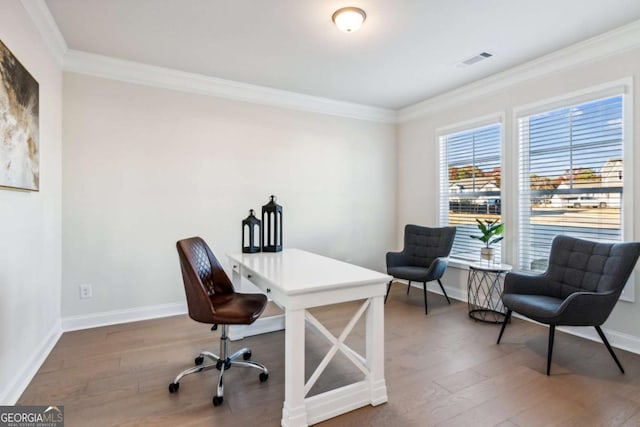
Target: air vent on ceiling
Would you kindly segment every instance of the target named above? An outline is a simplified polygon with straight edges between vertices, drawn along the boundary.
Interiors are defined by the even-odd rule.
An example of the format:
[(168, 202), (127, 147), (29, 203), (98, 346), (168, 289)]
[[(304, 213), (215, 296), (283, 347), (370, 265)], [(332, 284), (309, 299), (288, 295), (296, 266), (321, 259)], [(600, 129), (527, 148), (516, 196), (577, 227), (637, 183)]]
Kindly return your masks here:
[(474, 56), (463, 61), (462, 61), (456, 65), (458, 68), (462, 68), (470, 66), (487, 59), (492, 57), (494, 55), (488, 52), (482, 52), (479, 54)]

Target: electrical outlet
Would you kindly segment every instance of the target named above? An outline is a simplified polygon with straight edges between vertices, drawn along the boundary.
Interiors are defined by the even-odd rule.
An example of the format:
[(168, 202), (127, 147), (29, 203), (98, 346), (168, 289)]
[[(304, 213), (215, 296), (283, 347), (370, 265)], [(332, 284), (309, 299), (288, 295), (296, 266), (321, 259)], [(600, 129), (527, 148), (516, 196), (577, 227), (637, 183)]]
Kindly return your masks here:
[(92, 297), (92, 288), (90, 284), (81, 284), (79, 287), (80, 295), (80, 299), (88, 299)]

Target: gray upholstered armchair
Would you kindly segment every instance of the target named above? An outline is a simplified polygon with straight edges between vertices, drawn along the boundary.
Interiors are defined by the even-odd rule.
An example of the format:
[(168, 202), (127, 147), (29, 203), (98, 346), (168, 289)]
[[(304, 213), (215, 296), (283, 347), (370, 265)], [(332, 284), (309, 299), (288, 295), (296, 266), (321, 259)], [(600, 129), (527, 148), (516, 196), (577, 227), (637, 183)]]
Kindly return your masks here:
[[(453, 243), (456, 231), (455, 227), (432, 228), (409, 224), (405, 226), (404, 243), (404, 248), (402, 252), (388, 252), (386, 255), (387, 273), (395, 278), (408, 280), (407, 295), (409, 292), (412, 281), (423, 282), (425, 313), (427, 313), (427, 303), (426, 282), (437, 280), (449, 305), (450, 301), (440, 280), (446, 270), (448, 263), (447, 257), (449, 256)], [(393, 279), (388, 285), (385, 297), (386, 302)]]
[(553, 241), (547, 271), (540, 275), (529, 275), (510, 273), (505, 277), (502, 299), (507, 311), (497, 342), (499, 344), (506, 326), (513, 312), (519, 313), (541, 323), (550, 325), (547, 362), (547, 376), (550, 372), (555, 326), (594, 326), (599, 335), (622, 373), (624, 370), (600, 327), (606, 320), (615, 306), (627, 280), (632, 272), (640, 253), (640, 243), (625, 243), (605, 244), (564, 236), (556, 236)]

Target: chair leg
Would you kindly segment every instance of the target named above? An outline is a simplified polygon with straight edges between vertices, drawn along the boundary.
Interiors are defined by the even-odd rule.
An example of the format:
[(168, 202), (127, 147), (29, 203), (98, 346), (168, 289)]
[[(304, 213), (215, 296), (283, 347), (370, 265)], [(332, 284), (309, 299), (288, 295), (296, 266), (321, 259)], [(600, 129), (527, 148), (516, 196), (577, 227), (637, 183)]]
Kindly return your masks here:
[(600, 326), (595, 326), (595, 328), (603, 342), (619, 368), (622, 374), (626, 373), (625, 372), (619, 360), (618, 359), (609, 343)]
[(408, 283), (407, 291), (407, 295), (408, 295), (411, 287), (411, 280), (409, 280)]
[[(224, 363), (223, 363), (221, 364), (220, 365), (220, 370), (219, 377), (216, 389), (216, 393), (214, 397), (214, 404), (216, 407), (220, 402), (221, 404), (222, 400), (224, 393), (224, 377), (225, 367), (226, 367)], [(217, 405), (216, 402), (219, 402)]]
[(440, 279), (437, 279), (438, 282), (445, 297), (449, 305), (450, 305), (450, 301), (448, 296), (442, 284)]
[(506, 312), (505, 317), (501, 328), (497, 342), (497, 344), (500, 344), (500, 342), (507, 324), (508, 323), (510, 319), (512, 314), (512, 310), (511, 309), (507, 309), (507, 314)]
[(220, 358), (219, 356), (213, 353), (206, 351), (202, 351), (199, 355), (197, 359), (200, 358), (204, 359), (204, 357), (205, 357), (213, 361), (214, 362), (216, 362), (221, 359)]
[(387, 286), (387, 289), (386, 294), (384, 299), (384, 303), (386, 304), (387, 298), (389, 294), (391, 285), (392, 285), (393, 280), (394, 279), (390, 280)]
[(426, 282), (423, 282), (424, 301), (425, 305), (425, 314), (428, 314), (427, 297)]
[[(184, 376), (217, 368), (217, 363), (211, 363), (209, 364), (204, 364), (189, 368), (184, 370), (177, 375), (173, 380), (172, 384), (179, 384), (180, 381)], [(170, 387), (170, 391), (173, 392), (171, 389)]]
[(554, 341), (555, 325), (550, 325), (549, 328), (549, 337), (548, 348), (547, 367), (547, 371), (546, 373), (548, 377), (550, 374), (550, 369), (552, 357), (553, 345)]

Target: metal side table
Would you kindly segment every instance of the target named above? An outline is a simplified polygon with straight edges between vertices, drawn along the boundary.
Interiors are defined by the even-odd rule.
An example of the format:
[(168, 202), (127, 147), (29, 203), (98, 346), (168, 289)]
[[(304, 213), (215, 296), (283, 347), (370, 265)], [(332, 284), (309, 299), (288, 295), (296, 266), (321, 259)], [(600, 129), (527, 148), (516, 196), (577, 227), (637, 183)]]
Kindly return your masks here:
[(502, 288), (502, 276), (511, 270), (512, 266), (505, 264), (497, 263), (490, 261), (482, 261), (470, 265), (468, 279), (468, 310), (469, 316), (477, 321), (499, 324), (503, 322), (505, 316), (504, 309), (501, 298)]

